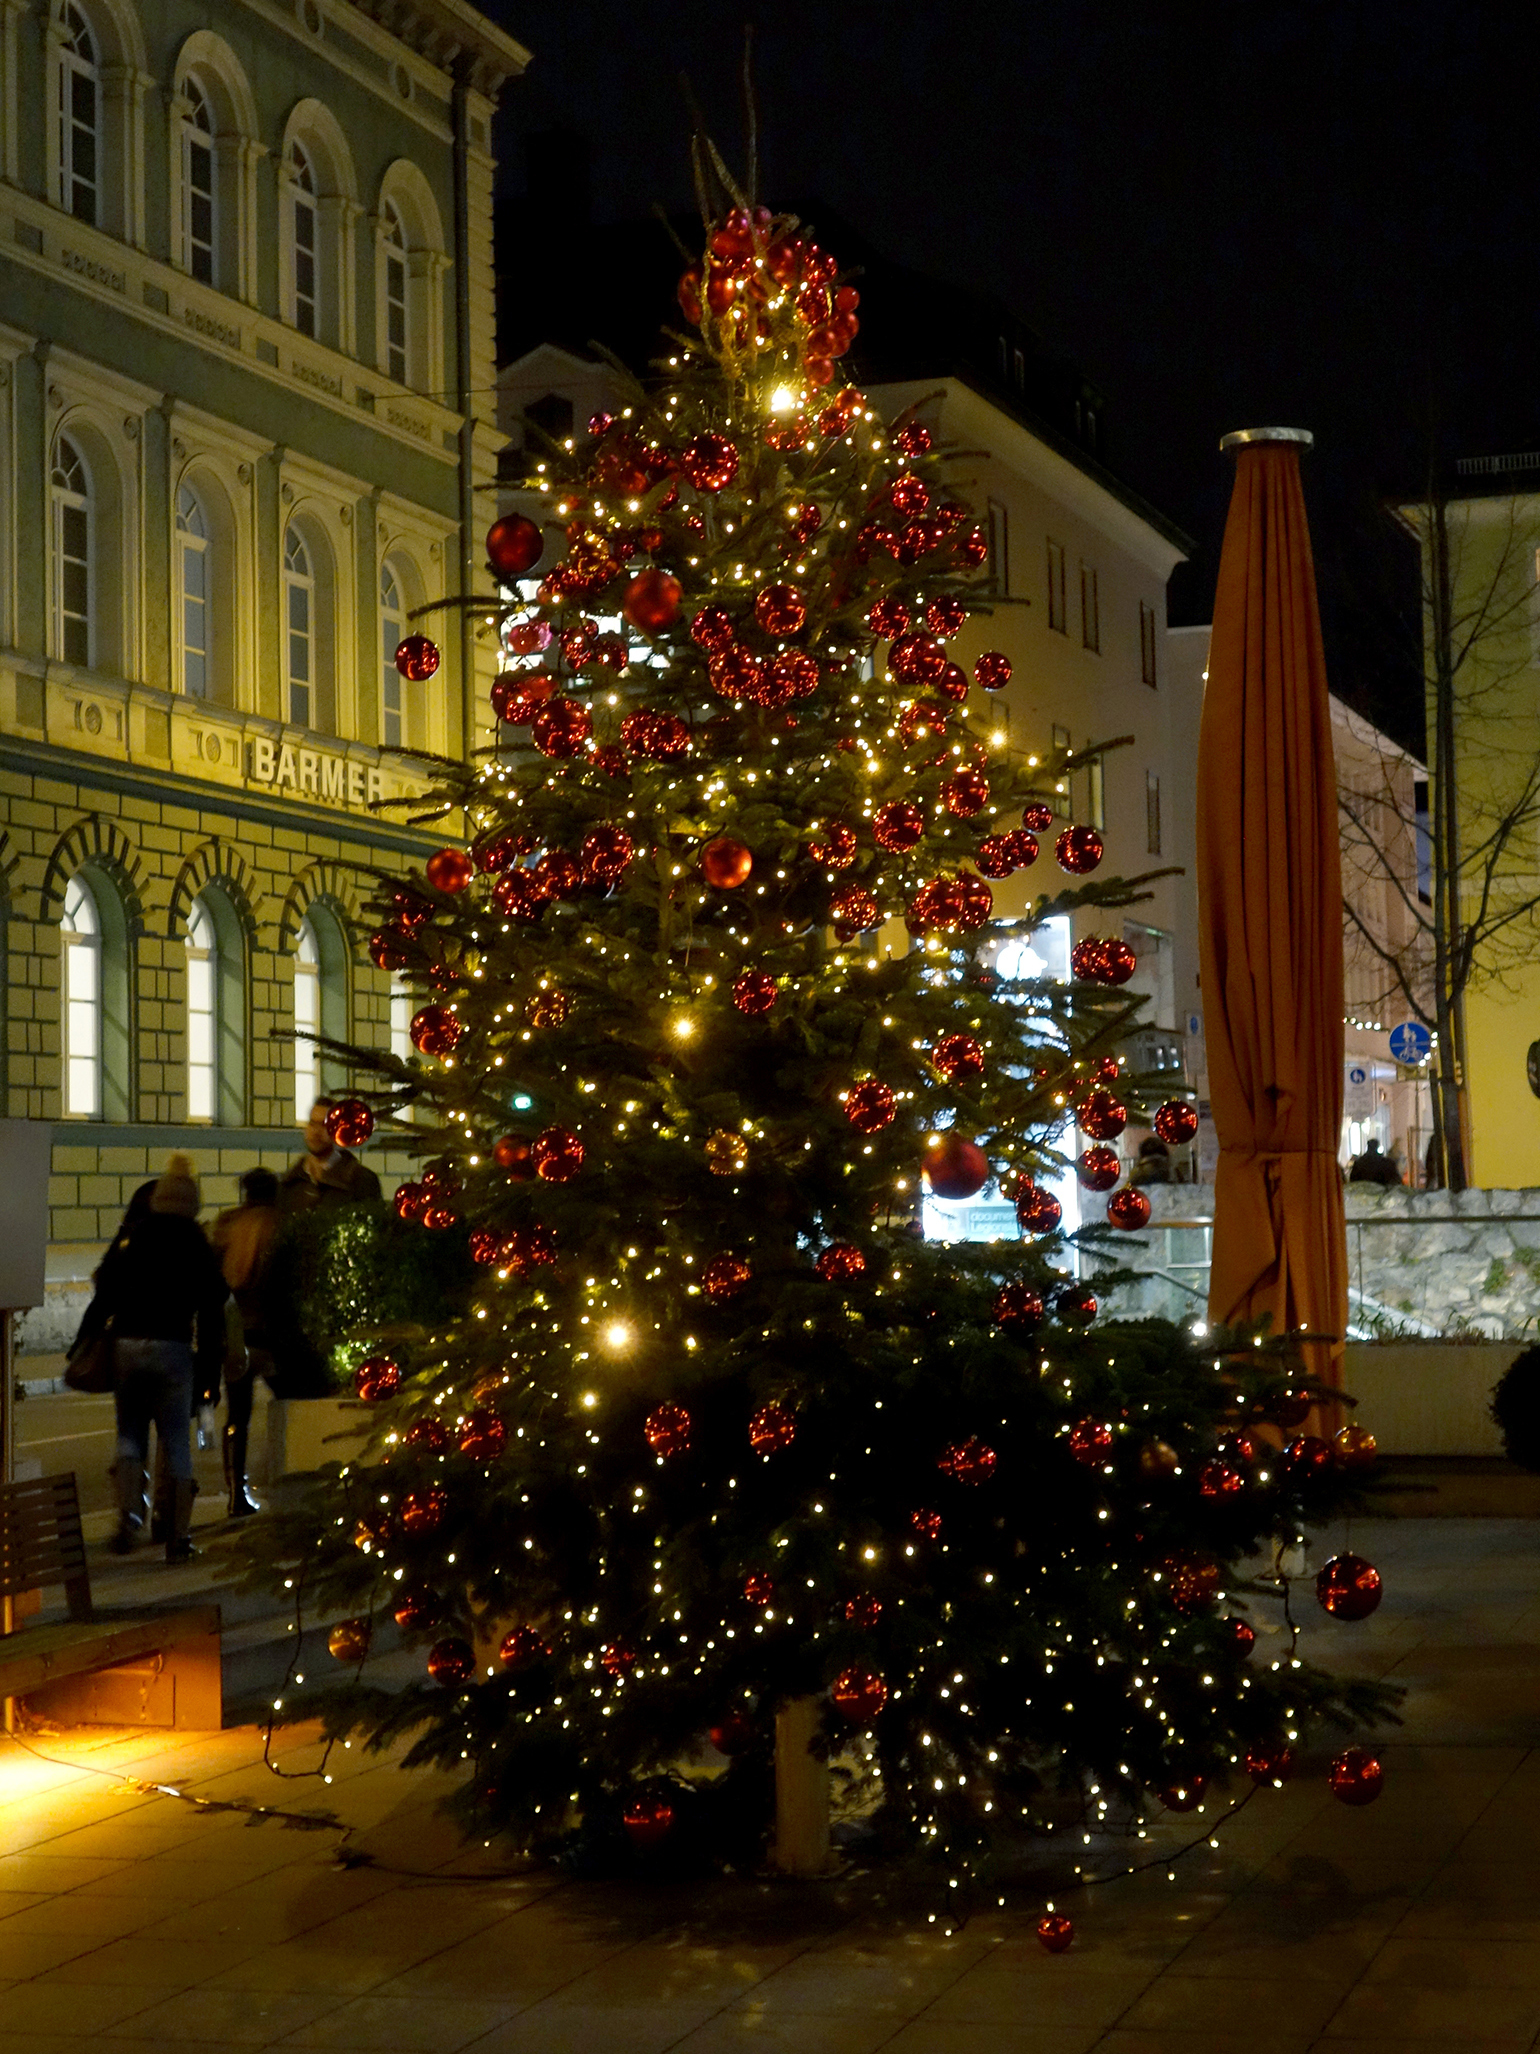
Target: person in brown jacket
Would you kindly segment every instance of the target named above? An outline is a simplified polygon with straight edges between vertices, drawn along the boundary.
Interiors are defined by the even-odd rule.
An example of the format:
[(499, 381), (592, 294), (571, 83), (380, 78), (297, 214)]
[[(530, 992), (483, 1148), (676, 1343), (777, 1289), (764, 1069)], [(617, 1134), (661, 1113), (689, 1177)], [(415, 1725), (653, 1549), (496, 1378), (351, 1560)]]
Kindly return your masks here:
[(281, 1225), (278, 1179), (273, 1171), (257, 1166), (240, 1177), (240, 1204), (217, 1215), (209, 1236), (239, 1314), (244, 1346), (237, 1361), (226, 1355), (227, 1420), (221, 1441), (230, 1518), (245, 1518), (260, 1509), (247, 1490), (246, 1470), (255, 1378), (262, 1374), (271, 1384), (273, 1372), (270, 1270), (273, 1247)]

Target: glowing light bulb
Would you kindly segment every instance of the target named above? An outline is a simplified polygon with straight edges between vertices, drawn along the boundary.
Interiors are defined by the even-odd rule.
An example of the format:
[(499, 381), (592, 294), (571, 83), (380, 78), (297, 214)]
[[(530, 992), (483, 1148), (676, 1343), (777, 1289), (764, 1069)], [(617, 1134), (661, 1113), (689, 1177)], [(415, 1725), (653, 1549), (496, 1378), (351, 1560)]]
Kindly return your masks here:
[(622, 1352), (630, 1346), (633, 1337), (631, 1328), (625, 1321), (616, 1321), (609, 1324), (603, 1331), (602, 1339), (607, 1347), (617, 1352)]

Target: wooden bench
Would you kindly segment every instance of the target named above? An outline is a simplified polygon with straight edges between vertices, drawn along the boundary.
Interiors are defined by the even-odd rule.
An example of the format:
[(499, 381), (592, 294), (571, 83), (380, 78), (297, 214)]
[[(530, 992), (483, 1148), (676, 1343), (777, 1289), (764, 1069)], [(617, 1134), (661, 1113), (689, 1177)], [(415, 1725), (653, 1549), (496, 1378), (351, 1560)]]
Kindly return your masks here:
[(69, 1617), (0, 1635), (0, 1699), (21, 1699), (30, 1711), (63, 1724), (101, 1724), (216, 1729), (222, 1725), (220, 1610), (214, 1603), (167, 1611), (113, 1611), (102, 1616), (93, 1608), (75, 1477), (71, 1474), (0, 1486), (0, 1597), (12, 1601), (51, 1586), (63, 1585)]

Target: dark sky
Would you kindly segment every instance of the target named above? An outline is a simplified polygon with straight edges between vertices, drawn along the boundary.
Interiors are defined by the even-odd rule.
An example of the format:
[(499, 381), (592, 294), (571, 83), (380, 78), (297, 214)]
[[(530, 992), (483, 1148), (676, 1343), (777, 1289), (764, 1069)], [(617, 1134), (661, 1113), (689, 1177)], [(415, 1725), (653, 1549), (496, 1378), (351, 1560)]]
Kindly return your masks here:
[[(1422, 474), (1431, 440), (1446, 454), (1530, 447), (1539, 433), (1536, 252), (1540, 242), (1539, 32), (1514, 10), (1471, 4), (1198, 4), (878, 5), (875, 0), (790, 1), (754, 13), (763, 199), (820, 197), (885, 251), (942, 279), (998, 293), (1107, 392), (1110, 463), (1200, 542), (1199, 558), (1173, 589), (1173, 618), (1207, 619), (1229, 481), (1216, 441), (1226, 429), (1269, 422), (1310, 427), (1318, 438), (1307, 476), (1335, 686), (1414, 739), (1418, 693), (1404, 653), (1409, 591), (1378, 505)], [(683, 70), (728, 156), (741, 158), (741, 13), (695, 5), (487, 5), (535, 53), (528, 74), (506, 92), (503, 246), (516, 248), (526, 138), (569, 127), (590, 141), (595, 218), (608, 223), (690, 203)]]

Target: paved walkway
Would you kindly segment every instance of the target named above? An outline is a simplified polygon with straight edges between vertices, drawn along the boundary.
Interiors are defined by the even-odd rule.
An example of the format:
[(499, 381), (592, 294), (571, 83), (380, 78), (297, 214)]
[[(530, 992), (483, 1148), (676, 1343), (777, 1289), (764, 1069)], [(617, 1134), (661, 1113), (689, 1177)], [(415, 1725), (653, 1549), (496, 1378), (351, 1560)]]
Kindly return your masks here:
[[(1160, 1871), (1060, 1902), (1077, 1920), (1075, 1948), (1054, 1959), (1033, 1940), (1027, 1903), (976, 1917), (950, 1936), (929, 1925), (914, 1885), (886, 1876), (809, 1889), (748, 1881), (638, 1889), (508, 1873), (490, 1851), (463, 1849), (433, 1812), (437, 1779), (339, 1749), (334, 1784), (276, 1782), (260, 1765), (260, 1737), (247, 1727), (209, 1736), (29, 1735), (29, 1748), (0, 1739), (0, 2054), (140, 2054), (154, 2040), (181, 2050), (263, 2048), (549, 2054), (1027, 2054), (1360, 2054), (1468, 2048), (1503, 2054), (1540, 2047), (1540, 1524), (1418, 1520), (1361, 1525), (1354, 1540), (1387, 1573), (1387, 1601), (1366, 1625), (1311, 1624), (1312, 1653), (1409, 1683), (1408, 1725), (1386, 1746), (1387, 1790), (1376, 1806), (1353, 1812), (1328, 1797), (1315, 1761), (1283, 1792), (1264, 1792), (1169, 1884)], [(124, 1776), (171, 1781), (202, 1796), (339, 1814), (360, 1867), (338, 1864), (339, 1835), (193, 1807), (127, 1786)], [(285, 1735), (282, 1758), (296, 1769), (316, 1760), (312, 1734)]]

